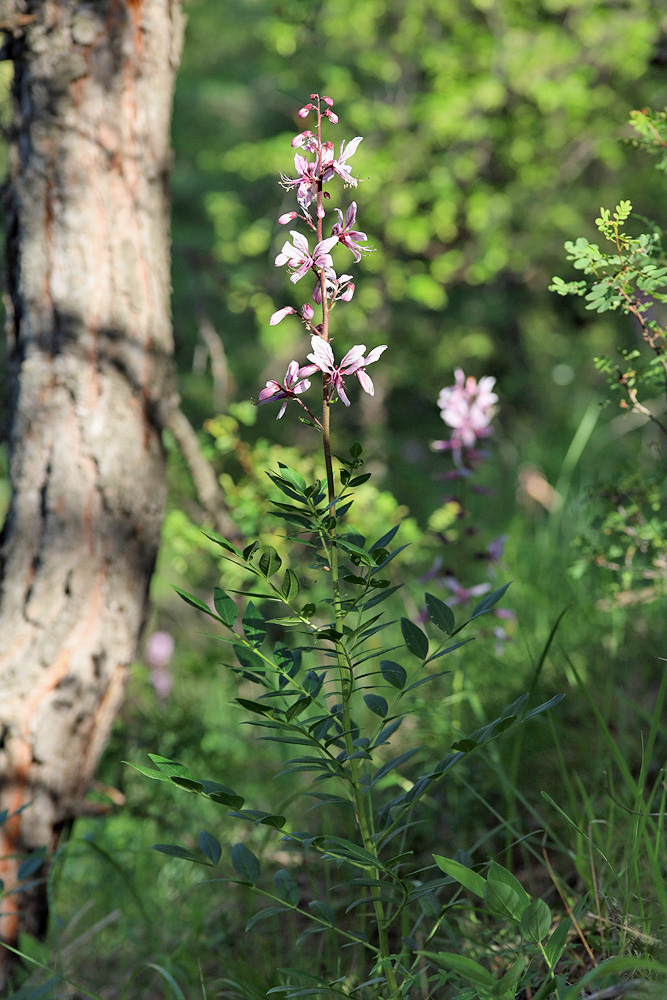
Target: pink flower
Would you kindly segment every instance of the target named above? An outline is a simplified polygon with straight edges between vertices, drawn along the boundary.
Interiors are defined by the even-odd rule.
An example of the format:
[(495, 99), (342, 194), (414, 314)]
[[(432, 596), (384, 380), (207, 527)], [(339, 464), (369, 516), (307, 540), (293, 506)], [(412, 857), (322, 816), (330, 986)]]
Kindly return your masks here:
[(341, 142), (339, 158), (333, 159), (333, 148), (326, 159), (323, 154), (323, 166), (324, 170), (323, 181), (329, 181), (334, 175), (334, 173), (338, 174), (346, 184), (353, 186), (357, 186), (357, 181), (351, 174), (347, 161), (356, 151), (363, 137), (357, 136), (348, 143), (347, 148), (345, 148), (345, 141)]
[(477, 440), (489, 436), (492, 432), (490, 424), (494, 414), (494, 404), (498, 402), (498, 397), (492, 390), (496, 379), (492, 377), (483, 377), (479, 382), (472, 376), (466, 378), (461, 368), (455, 370), (456, 385), (441, 389), (438, 399), (438, 403), (443, 421), (454, 430), (451, 441), (451, 447), (458, 451), (462, 447), (472, 448)]
[(379, 346), (371, 351), (368, 356), (364, 358), (365, 345), (356, 345), (349, 350), (339, 365), (335, 365), (333, 353), (330, 344), (317, 336), (312, 336), (311, 341), (313, 352), (307, 356), (312, 364), (301, 369), (301, 374), (309, 375), (318, 370), (323, 373), (325, 380), (337, 394), (346, 407), (350, 403), (345, 391), (343, 377), (352, 374), (356, 375), (364, 391), (371, 395), (374, 395), (374, 387), (371, 379), (365, 371), (365, 366), (376, 361), (386, 349), (386, 345)]
[(265, 388), (260, 391), (257, 405), (275, 401), (284, 400), (276, 419), (281, 419), (285, 412), (288, 400), (306, 391), (310, 386), (310, 381), (302, 376), (309, 373), (304, 368), (300, 368), (297, 362), (293, 360), (288, 366), (283, 385), (273, 380), (267, 381)]
[(334, 224), (332, 228), (332, 235), (336, 235), (340, 243), (348, 248), (353, 253), (356, 263), (361, 260), (362, 253), (369, 253), (373, 251), (374, 247), (363, 247), (359, 245), (360, 241), (364, 241), (368, 238), (364, 232), (356, 231), (352, 228), (356, 219), (357, 206), (354, 201), (348, 208), (344, 220), (341, 210), (337, 209), (339, 222)]
[(310, 162), (301, 154), (295, 153), (295, 168), (298, 176), (294, 179), (281, 175), (281, 183), (288, 190), (293, 187), (297, 187), (297, 201), (305, 211), (317, 195), (318, 184), (317, 161)]
[(329, 252), (338, 241), (338, 237), (334, 236), (317, 244), (311, 256), (307, 239), (297, 231), (290, 231), (294, 243), (285, 242), (280, 253), (275, 257), (275, 266), (281, 266), (286, 264), (293, 269), (290, 279), (294, 284), (312, 268), (319, 269), (331, 268), (332, 264), (332, 259)]
[(293, 307), (287, 306), (273, 313), (269, 321), (269, 325), (276, 325), (281, 322), (284, 317), (290, 314), (294, 314), (296, 311)]
[(284, 214), (280, 216), (278, 220), (279, 224), (284, 225), (296, 218), (298, 213), (292, 211)]
[(451, 605), (455, 605), (463, 602), (467, 600), (471, 597), (481, 596), (491, 590), (491, 583), (484, 583), (468, 588), (463, 587), (455, 577), (447, 575), (444, 579), (453, 596), (447, 601)]
[(311, 152), (317, 149), (317, 139), (310, 130), (305, 130), (293, 138), (291, 142), (292, 148), (305, 148)]

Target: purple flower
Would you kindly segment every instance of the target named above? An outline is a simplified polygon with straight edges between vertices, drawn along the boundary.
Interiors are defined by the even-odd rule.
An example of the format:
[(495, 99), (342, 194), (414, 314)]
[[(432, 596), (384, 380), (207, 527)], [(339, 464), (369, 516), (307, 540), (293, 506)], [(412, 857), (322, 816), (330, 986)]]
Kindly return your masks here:
[(349, 406), (350, 402), (345, 391), (343, 377), (352, 374), (356, 375), (364, 391), (371, 395), (374, 395), (374, 387), (371, 379), (365, 371), (365, 366), (377, 360), (386, 349), (386, 345), (379, 346), (371, 351), (368, 356), (364, 358), (365, 345), (356, 345), (349, 350), (337, 367), (335, 363), (331, 345), (318, 336), (312, 336), (311, 341), (313, 352), (307, 356), (312, 364), (301, 369), (301, 374), (310, 375), (318, 370), (322, 372), (327, 382), (337, 394), (345, 406)]
[(341, 210), (337, 209), (339, 222), (334, 224), (332, 228), (332, 235), (336, 235), (340, 243), (348, 248), (353, 254), (356, 262), (360, 261), (363, 253), (369, 253), (373, 251), (374, 247), (363, 247), (359, 245), (360, 241), (364, 241), (368, 238), (364, 232), (356, 231), (352, 228), (356, 219), (357, 205), (353, 201), (348, 208), (344, 220)]
[(346, 185), (357, 186), (357, 181), (350, 172), (350, 168), (347, 161), (356, 151), (363, 137), (357, 136), (351, 140), (345, 149), (345, 141), (341, 142), (339, 157), (334, 159), (332, 146), (330, 150), (326, 149), (326, 159), (323, 150), (323, 181), (329, 181), (337, 173), (344, 181)]
[(489, 436), (492, 432), (490, 424), (494, 414), (494, 404), (498, 402), (498, 396), (492, 391), (496, 378), (486, 376), (477, 381), (472, 375), (466, 378), (461, 368), (455, 370), (455, 385), (441, 390), (438, 399), (438, 403), (443, 421), (454, 430), (451, 441), (451, 447), (459, 451), (461, 447), (472, 448), (477, 440)]
[(284, 384), (282, 385), (274, 380), (267, 381), (265, 388), (260, 391), (257, 406), (265, 403), (283, 400), (283, 403), (276, 419), (281, 419), (285, 412), (288, 400), (306, 391), (310, 386), (310, 380), (302, 378), (306, 374), (310, 374), (304, 368), (300, 368), (297, 362), (293, 360), (288, 366), (285, 376)]
[(307, 239), (297, 231), (290, 231), (293, 241), (293, 245), (286, 241), (275, 260), (275, 266), (287, 265), (294, 270), (289, 279), (295, 284), (313, 267), (317, 269), (332, 267), (332, 259), (329, 252), (338, 241), (338, 237), (334, 236), (317, 244), (311, 256)]

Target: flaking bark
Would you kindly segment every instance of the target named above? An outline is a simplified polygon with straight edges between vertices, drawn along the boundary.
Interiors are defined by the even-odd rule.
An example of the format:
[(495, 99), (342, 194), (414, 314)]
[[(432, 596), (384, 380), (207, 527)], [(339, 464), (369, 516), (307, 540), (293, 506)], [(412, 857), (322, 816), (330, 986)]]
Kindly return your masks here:
[[(8, 336), (11, 504), (0, 544), (0, 808), (14, 814), (0, 829), (0, 877), (12, 888), (20, 855), (43, 846), (53, 851), (61, 826), (77, 814), (119, 706), (145, 614), (147, 593), (158, 545), (165, 494), (165, 471), (158, 413), (173, 395), (168, 220), (169, 131), (174, 78), (181, 45), (182, 17), (178, 0), (17, 0), (1, 10), (11, 21), (4, 52), (14, 61), (13, 117), (7, 211), (7, 245), (9, 292)], [(1, 905), (0, 937), (15, 943), (19, 927), (39, 934), (46, 916), (44, 892), (6, 896)]]

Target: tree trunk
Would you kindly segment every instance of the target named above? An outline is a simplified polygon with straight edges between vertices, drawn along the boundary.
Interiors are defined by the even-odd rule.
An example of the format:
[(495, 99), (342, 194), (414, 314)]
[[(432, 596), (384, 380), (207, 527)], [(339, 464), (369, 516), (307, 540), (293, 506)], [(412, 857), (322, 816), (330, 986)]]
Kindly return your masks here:
[[(20, 856), (40, 847), (53, 851), (62, 825), (76, 816), (117, 712), (146, 611), (147, 592), (158, 546), (165, 494), (165, 470), (158, 414), (165, 399), (172, 398), (168, 179), (170, 163), (169, 132), (174, 78), (183, 35), (179, 0), (14, 0), (1, 28), (9, 32), (4, 54), (14, 61), (13, 109), (7, 213), (9, 402), (11, 503), (0, 544), (0, 807), (11, 814), (0, 830), (0, 874), (6, 890), (15, 887)], [(46, 893), (6, 895), (0, 904), (0, 937), (15, 944), (19, 929), (41, 934), (46, 921)]]

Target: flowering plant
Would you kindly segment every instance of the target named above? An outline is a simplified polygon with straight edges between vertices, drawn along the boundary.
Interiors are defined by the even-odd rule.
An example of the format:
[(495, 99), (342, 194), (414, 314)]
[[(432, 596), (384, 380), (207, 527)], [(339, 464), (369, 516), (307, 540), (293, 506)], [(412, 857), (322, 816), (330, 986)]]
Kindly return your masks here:
[[(457, 625), (452, 609), (436, 594), (424, 595), (428, 622), (421, 625), (407, 615), (387, 621), (382, 606), (400, 587), (390, 581), (388, 568), (403, 546), (391, 549), (398, 525), (371, 541), (347, 525), (346, 516), (355, 501), (355, 488), (365, 482), (361, 445), (355, 442), (333, 468), (329, 418), (337, 399), (350, 406), (345, 378), (355, 375), (363, 391), (372, 395), (375, 388), (366, 368), (380, 359), (387, 346), (353, 345), (337, 364), (331, 343), (330, 318), (335, 307), (353, 296), (352, 276), (335, 271), (332, 252), (352, 254), (356, 262), (368, 248), (365, 233), (356, 230), (357, 203), (337, 213), (330, 237), (324, 235), (326, 184), (337, 178), (356, 188), (349, 161), (363, 139), (341, 142), (339, 156), (322, 136), (323, 123), (336, 124), (332, 99), (313, 94), (298, 116), (314, 115), (316, 128), (294, 138), (296, 176), (282, 181), (296, 192), (298, 211), (280, 216), (284, 225), (297, 218), (315, 235), (314, 249), (296, 229), (276, 257), (276, 266), (287, 266), (292, 284), (311, 274), (314, 279), (312, 300), (320, 310), (319, 322), (312, 305), (282, 307), (270, 318), (273, 324), (298, 314), (312, 340), (306, 363), (290, 362), (283, 382), (269, 379), (256, 404), (280, 403), (279, 419), (292, 401), (305, 411), (321, 438), (325, 477), (311, 482), (283, 463), (269, 476), (277, 491), (273, 509), (305, 550), (322, 586), (315, 598), (303, 604), (301, 575), (284, 566), (276, 550), (253, 539), (242, 549), (213, 532), (205, 532), (227, 559), (253, 578), (240, 617), (236, 600), (220, 586), (215, 588), (212, 608), (192, 594), (178, 591), (185, 600), (216, 621), (233, 657), (228, 668), (258, 692), (235, 699), (266, 739), (289, 748), (294, 755), (282, 763), (278, 776), (309, 777), (290, 799), (306, 796), (330, 815), (326, 829), (304, 830), (274, 811), (247, 807), (241, 794), (217, 781), (197, 778), (181, 763), (151, 754), (155, 768), (137, 767), (149, 777), (170, 782), (221, 805), (233, 820), (278, 831), (291, 860), (266, 878), (270, 867), (241, 840), (231, 848), (232, 873), (221, 880), (248, 887), (271, 904), (249, 920), (293, 917), (301, 930), (296, 945), (315, 934), (346, 946), (336, 971), (325, 968), (323, 951), (310, 950), (300, 965), (280, 970), (281, 982), (271, 991), (290, 996), (349, 996), (352, 990), (365, 998), (408, 998), (413, 987), (426, 997), (458, 975), (478, 985), (478, 996), (512, 996), (526, 977), (526, 960), (516, 961), (501, 978), (467, 958), (443, 950), (448, 907), (462, 885), (520, 926), (532, 950), (550, 934), (550, 909), (540, 900), (532, 900), (510, 872), (494, 863), (485, 875), (438, 853), (426, 867), (414, 859), (410, 836), (415, 823), (412, 813), (454, 766), (509, 729), (553, 706), (560, 698), (529, 708), (526, 694), (489, 723), (468, 735), (457, 732), (441, 760), (422, 763), (416, 775), (405, 770), (417, 747), (391, 752), (391, 742), (409, 712), (409, 692), (444, 675), (439, 662), (469, 642), (458, 634), (500, 600), (507, 585), (485, 595), (467, 619)], [(159, 852), (215, 867), (224, 853), (217, 837), (202, 830), (197, 854), (178, 845), (156, 845)], [(315, 375), (321, 376), (322, 404), (320, 416), (303, 400)], [(564, 936), (551, 946), (547, 986), (564, 945)], [(487, 382), (476, 405), (483, 414), (496, 398)], [(306, 899), (298, 874), (307, 865), (314, 898)], [(324, 878), (311, 877), (315, 860), (327, 870)], [(470, 419), (480, 433), (484, 430), (480, 415)]]

